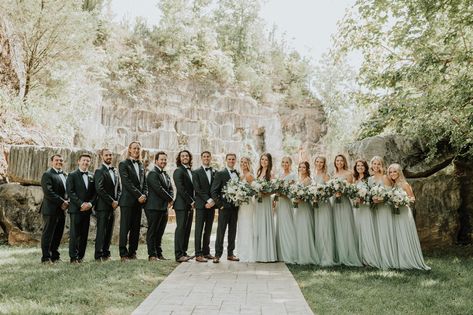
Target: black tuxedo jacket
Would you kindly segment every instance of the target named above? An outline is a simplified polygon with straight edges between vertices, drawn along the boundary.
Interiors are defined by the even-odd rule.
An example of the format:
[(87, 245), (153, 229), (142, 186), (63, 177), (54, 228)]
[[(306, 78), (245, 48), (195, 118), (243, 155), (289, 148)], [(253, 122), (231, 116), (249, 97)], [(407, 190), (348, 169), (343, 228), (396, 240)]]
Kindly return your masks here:
[(91, 209), (81, 212), (80, 208), (83, 202), (90, 202), (94, 207), (96, 203), (97, 197), (95, 186), (94, 179), (91, 173), (88, 174), (88, 188), (86, 188), (81, 172), (77, 169), (69, 174), (67, 178), (66, 183), (67, 193), (70, 199), (70, 204), (68, 212), (72, 214), (77, 213), (89, 213), (93, 210)]
[(61, 205), (66, 201), (66, 190), (63, 182), (58, 173), (52, 168), (51, 168), (42, 174), (41, 185), (44, 195), (42, 203), (40, 208), (40, 212), (44, 215), (56, 215), (65, 211), (61, 209)]
[(138, 161), (139, 171), (139, 179), (136, 173), (133, 163), (130, 159), (126, 159), (119, 163), (119, 169), (120, 179), (122, 187), (121, 194), (119, 201), (120, 206), (130, 207), (140, 205), (138, 200), (141, 195), (148, 196), (148, 191), (145, 172), (144, 167), (141, 161)]
[[(237, 208), (234, 204), (226, 200), (222, 195), (222, 190), (226, 184), (231, 178), (229, 171), (225, 167), (223, 170), (216, 173), (211, 187), (211, 197), (215, 202), (218, 208), (224, 207), (225, 208)], [(236, 171), (236, 173), (239, 178), (239, 173)]]
[(95, 186), (97, 194), (97, 202), (95, 208), (96, 211), (103, 211), (112, 209), (112, 205), (113, 201), (118, 201), (120, 197), (121, 193), (121, 187), (118, 175), (118, 171), (114, 170), (115, 176), (115, 184), (113, 181), (109, 171), (108, 167), (102, 164), (101, 168), (96, 169), (94, 176)]
[(176, 169), (173, 174), (173, 177), (176, 188), (176, 197), (173, 208), (176, 210), (184, 210), (190, 208), (192, 203), (194, 202), (194, 187), (191, 179), (186, 168), (182, 165)]
[(211, 185), (214, 179), (216, 171), (213, 169), (211, 169), (211, 182), (209, 183), (206, 172), (203, 167), (201, 167), (193, 172), (193, 182), (195, 193), (195, 200), (197, 209), (205, 209), (205, 205), (211, 197)]
[[(145, 210), (154, 210), (167, 211), (168, 203), (173, 201), (173, 190), (170, 178), (168, 174), (160, 170), (155, 166), (147, 175), (147, 184), (149, 191), (148, 199), (145, 205)], [(166, 182), (164, 179), (165, 176)]]

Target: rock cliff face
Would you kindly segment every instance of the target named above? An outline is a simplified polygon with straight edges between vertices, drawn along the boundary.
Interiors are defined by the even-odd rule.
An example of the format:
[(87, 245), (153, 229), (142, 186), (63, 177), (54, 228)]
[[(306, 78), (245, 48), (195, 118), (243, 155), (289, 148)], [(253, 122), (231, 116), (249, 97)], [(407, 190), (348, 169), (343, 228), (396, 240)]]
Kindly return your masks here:
[(469, 176), (460, 176), (459, 173), (465, 175), (473, 169), (471, 161), (463, 164), (462, 168), (463, 172), (459, 172), (459, 166), (452, 163), (452, 156), (445, 154), (432, 161), (426, 161), (422, 146), (419, 142), (403, 138), (399, 136), (391, 135), (389, 136), (375, 136), (351, 144), (346, 148), (352, 163), (358, 157), (369, 161), (375, 154), (383, 157), (387, 166), (392, 163), (399, 163), (403, 168), (405, 174), (413, 188), (416, 199), (414, 210), (417, 228), (422, 246), (426, 248), (446, 248), (459, 242), (464, 243), (469, 243), (471, 239), (473, 211), (470, 206), (473, 193), (473, 186)]

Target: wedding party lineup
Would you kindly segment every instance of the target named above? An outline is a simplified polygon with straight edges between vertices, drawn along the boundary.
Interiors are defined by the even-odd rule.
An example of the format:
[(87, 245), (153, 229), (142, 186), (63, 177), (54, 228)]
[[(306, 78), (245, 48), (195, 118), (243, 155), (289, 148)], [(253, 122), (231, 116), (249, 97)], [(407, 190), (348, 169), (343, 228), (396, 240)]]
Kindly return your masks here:
[[(147, 220), (146, 243), (149, 262), (173, 259), (182, 264), (194, 260), (199, 263), (220, 263), (223, 258), (231, 262), (250, 262), (263, 263), (282, 262), (299, 265), (371, 267), (381, 269), (408, 269), (431, 270), (424, 260), (411, 207), (415, 202), (415, 196), (399, 164), (384, 165), (383, 157), (373, 156), (369, 161), (357, 159), (351, 167), (343, 154), (337, 155), (331, 160), (321, 154), (308, 161), (295, 162), (287, 155), (277, 164), (270, 153), (262, 153), (257, 161), (231, 152), (227, 153), (221, 171), (212, 167), (212, 153), (208, 151), (199, 152), (201, 165), (193, 165), (193, 153), (182, 149), (176, 156), (176, 168), (172, 174), (167, 174), (168, 155), (162, 150), (153, 155), (154, 164), (146, 169), (141, 158), (141, 142), (133, 141), (128, 145), (127, 158), (119, 162), (118, 170), (112, 166), (113, 155), (110, 149), (102, 149), (100, 155), (102, 165), (93, 172), (89, 172), (92, 156), (86, 152), (79, 156), (76, 169), (67, 175), (62, 169), (64, 160), (60, 154), (50, 156), (50, 168), (42, 174), (41, 185), (44, 197), (40, 210), (43, 221), (41, 241), (42, 263), (51, 265), (61, 261), (60, 245), (64, 232), (66, 216), (70, 217), (68, 260), (72, 264), (82, 264), (86, 253), (91, 215), (97, 218), (94, 252), (96, 262), (106, 262), (116, 255), (125, 264), (142, 257), (137, 257), (143, 209)], [(162, 240), (168, 221), (168, 213), (171, 209), (175, 212), (174, 258), (163, 255)], [(112, 253), (110, 249), (117, 207), (119, 210), (119, 253)], [(216, 224), (215, 249), (210, 248), (214, 224)], [(189, 241), (193, 229), (194, 245)], [(335, 172), (328, 174), (329, 163)]]

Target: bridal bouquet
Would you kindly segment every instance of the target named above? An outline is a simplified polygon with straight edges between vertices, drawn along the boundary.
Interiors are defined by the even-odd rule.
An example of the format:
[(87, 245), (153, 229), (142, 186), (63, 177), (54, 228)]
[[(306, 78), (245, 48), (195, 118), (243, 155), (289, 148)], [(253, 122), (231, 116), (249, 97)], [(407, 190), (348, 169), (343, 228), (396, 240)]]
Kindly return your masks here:
[(237, 179), (231, 179), (222, 190), (223, 196), (226, 200), (232, 203), (237, 206), (238, 206), (244, 203), (248, 203), (251, 198), (255, 194), (253, 190), (250, 185)]
[(274, 200), (277, 201), (278, 201), (278, 194), (285, 195), (287, 195), (287, 190), (289, 187), (288, 183), (285, 181), (281, 179), (273, 179), (272, 178), (271, 183), (273, 190), (273, 192), (277, 194), (275, 195)]
[(376, 208), (377, 204), (373, 202), (375, 198), (376, 199), (381, 202), (384, 202), (388, 200), (388, 192), (386, 188), (380, 185), (374, 185), (370, 187), (370, 189), (369, 194), (371, 206), (372, 209)]
[(291, 185), (289, 189), (289, 193), (288, 197), (292, 200), (294, 208), (298, 208), (298, 202), (301, 200), (306, 200), (307, 193), (307, 189), (304, 185), (297, 183), (295, 183)]
[(400, 212), (399, 208), (404, 206), (408, 206), (410, 202), (410, 198), (404, 190), (400, 188), (394, 188), (388, 192), (387, 195), (388, 200), (386, 201), (392, 206), (393, 210), (393, 214), (400, 214)]
[(349, 184), (348, 183), (345, 179), (339, 178), (333, 178), (326, 183), (329, 187), (332, 195), (335, 195), (335, 199), (336, 204), (341, 202), (341, 197), (337, 196), (336, 195), (337, 193), (344, 194), (346, 193), (346, 190)]
[(306, 201), (310, 203), (316, 208), (318, 208), (318, 205), (319, 201), (327, 201), (331, 196), (329, 187), (326, 185), (318, 183), (315, 183), (310, 185), (306, 188), (307, 192), (305, 200)]
[[(354, 200), (359, 199), (361, 202), (361, 204), (369, 204), (370, 198), (370, 188), (367, 183), (363, 183), (363, 185), (351, 185), (353, 188), (353, 192), (350, 197)], [(354, 203), (354, 207), (357, 208), (359, 207), (359, 204), (355, 201)]]
[(255, 192), (258, 196), (258, 202), (262, 202), (263, 193), (264, 194), (270, 194), (274, 192), (274, 188), (272, 182), (267, 180), (261, 179), (256, 179), (251, 183), (251, 187)]

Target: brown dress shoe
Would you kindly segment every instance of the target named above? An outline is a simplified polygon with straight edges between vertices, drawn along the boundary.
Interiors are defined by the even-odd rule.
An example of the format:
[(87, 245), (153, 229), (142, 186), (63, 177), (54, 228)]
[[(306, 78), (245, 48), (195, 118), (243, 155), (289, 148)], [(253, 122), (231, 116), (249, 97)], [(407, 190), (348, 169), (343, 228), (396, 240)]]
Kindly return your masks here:
[(153, 261), (159, 261), (159, 259), (158, 258), (154, 256), (150, 256), (148, 259), (148, 261), (152, 262)]
[(202, 256), (197, 256), (196, 259), (197, 262), (208, 262), (208, 260)]
[(127, 259), (132, 260), (137, 260), (137, 258), (136, 254), (134, 254), (127, 257), (129, 258)]
[(122, 256), (121, 258), (121, 262), (128, 262), (129, 260), (129, 258), (125, 256)]
[(158, 259), (161, 260), (170, 260), (168, 259), (161, 255), (162, 256), (158, 256)]
[(175, 261), (179, 262), (188, 262), (189, 259), (185, 256), (182, 256)]
[(215, 257), (210, 254), (206, 255), (204, 255), (204, 258), (211, 260), (213, 260)]
[(233, 255), (232, 256), (228, 256), (227, 259), (227, 260), (232, 261), (239, 261), (240, 259)]
[(219, 256), (215, 256), (213, 260), (213, 263), (219, 263), (220, 257)]

